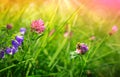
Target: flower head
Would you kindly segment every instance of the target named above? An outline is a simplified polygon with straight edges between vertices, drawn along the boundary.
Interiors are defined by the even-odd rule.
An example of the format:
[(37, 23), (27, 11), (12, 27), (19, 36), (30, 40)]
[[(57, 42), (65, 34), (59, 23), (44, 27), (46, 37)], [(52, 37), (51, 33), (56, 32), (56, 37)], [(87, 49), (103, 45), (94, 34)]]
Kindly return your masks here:
[(109, 31), (109, 35), (112, 35), (118, 31), (118, 27), (117, 26), (113, 26), (110, 32)]
[(68, 37), (69, 33), (70, 32), (65, 32), (64, 35), (64, 37)]
[(24, 35), (26, 31), (26, 28), (20, 28), (20, 33)]
[(11, 54), (12, 56), (11, 48), (6, 48), (6, 52), (7, 54)]
[(20, 45), (21, 45), (24, 39), (23, 36), (16, 36), (16, 40), (19, 46)]
[(64, 35), (64, 37), (72, 37), (72, 34), (74, 33), (70, 32), (65, 32)]
[(8, 30), (12, 29), (12, 25), (11, 24), (7, 24), (6, 27)]
[(32, 22), (31, 27), (32, 30), (38, 33), (42, 33), (45, 29), (44, 22), (40, 19), (41, 20), (36, 20)]
[(12, 54), (15, 54), (18, 50), (18, 48), (12, 47), (11, 50)]
[(93, 41), (97, 38), (95, 36), (91, 36), (89, 39), (89, 40)]
[(12, 46), (16, 48), (19, 48), (17, 47), (21, 45), (15, 40), (12, 40)]
[(16, 53), (17, 51), (18, 50), (14, 47), (10, 47), (12, 48), (6, 48), (6, 53), (10, 55), (12, 55)]
[(4, 52), (3, 49), (0, 53), (0, 58), (4, 58), (5, 54), (4, 56)]
[(88, 50), (88, 46), (83, 43), (78, 43), (76, 49), (76, 53), (81, 54), (83, 54), (87, 52)]

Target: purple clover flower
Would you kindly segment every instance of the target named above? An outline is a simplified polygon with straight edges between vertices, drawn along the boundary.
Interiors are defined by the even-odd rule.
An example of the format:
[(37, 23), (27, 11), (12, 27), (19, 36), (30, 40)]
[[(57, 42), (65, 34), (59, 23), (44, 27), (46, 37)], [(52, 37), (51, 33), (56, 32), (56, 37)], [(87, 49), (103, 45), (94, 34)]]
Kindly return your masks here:
[(3, 49), (0, 53), (0, 58), (4, 58), (5, 57)]
[(79, 43), (81, 44), (77, 44), (76, 53), (81, 54), (85, 54), (88, 50), (88, 46), (83, 43)]
[(25, 34), (26, 30), (26, 28), (20, 28), (20, 32), (23, 36)]
[(87, 50), (88, 52), (88, 46), (83, 43), (81, 45), (81, 50), (84, 54)]

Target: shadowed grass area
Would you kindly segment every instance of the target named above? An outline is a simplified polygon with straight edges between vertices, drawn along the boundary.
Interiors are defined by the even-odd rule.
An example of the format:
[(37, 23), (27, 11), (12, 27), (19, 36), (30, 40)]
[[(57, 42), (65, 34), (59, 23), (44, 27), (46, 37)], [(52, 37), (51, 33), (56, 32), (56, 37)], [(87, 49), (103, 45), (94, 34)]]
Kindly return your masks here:
[[(120, 36), (119, 31), (114, 34), (111, 36), (109, 36), (109, 33), (113, 25), (120, 25), (117, 18), (115, 19), (111, 19), (107, 20), (107, 18), (104, 18), (104, 19), (89, 11), (83, 6), (82, 5), (78, 8), (65, 8), (65, 4), (63, 7), (62, 1), (55, 2), (54, 0), (49, 3), (45, 3), (40, 5), (31, 4), (27, 4), (23, 6), (16, 8), (16, 6), (14, 5), (10, 7), (4, 8), (5, 9), (0, 11), (0, 44), (0, 50), (4, 49), (9, 46), (11, 45), (11, 40), (15, 38), (15, 37), (18, 33), (21, 27), (25, 27), (27, 31), (25, 35), (24, 36), (24, 41), (21, 47), (19, 47), (18, 52), (13, 55), (14, 56), (6, 54), (5, 53), (5, 58), (1, 59), (0, 60), (0, 77), (33, 77), (45, 77), (43, 76), (50, 77), (118, 77), (119, 75), (120, 63), (119, 58), (120, 60), (120, 42), (119, 40)], [(39, 20), (37, 19), (41, 19), (44, 21), (45, 25), (45, 31), (41, 34), (33, 33), (31, 30), (31, 22), (34, 20)], [(72, 59), (70, 55), (70, 53), (75, 51), (76, 49), (76, 45), (78, 42), (87, 44), (89, 48), (88, 52), (83, 55), (78, 55), (74, 58)], [(12, 24), (13, 28), (7, 32), (6, 25), (8, 24)], [(90, 36), (95, 36), (95, 40), (90, 40)], [(68, 36), (66, 37), (64, 32), (68, 32)], [(54, 32), (50, 35), (51, 30), (52, 31)]]

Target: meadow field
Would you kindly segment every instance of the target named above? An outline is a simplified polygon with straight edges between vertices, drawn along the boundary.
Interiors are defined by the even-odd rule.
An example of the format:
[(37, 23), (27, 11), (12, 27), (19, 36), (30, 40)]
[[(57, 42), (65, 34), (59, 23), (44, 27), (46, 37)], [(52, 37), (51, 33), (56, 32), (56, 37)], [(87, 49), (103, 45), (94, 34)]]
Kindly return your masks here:
[(72, 0), (35, 0), (0, 0), (0, 77), (119, 77), (120, 75), (120, 30), (119, 32), (120, 24), (120, 15), (116, 13), (112, 14), (107, 12), (107, 13), (102, 14), (89, 9), (86, 5), (82, 4), (78, 5)]

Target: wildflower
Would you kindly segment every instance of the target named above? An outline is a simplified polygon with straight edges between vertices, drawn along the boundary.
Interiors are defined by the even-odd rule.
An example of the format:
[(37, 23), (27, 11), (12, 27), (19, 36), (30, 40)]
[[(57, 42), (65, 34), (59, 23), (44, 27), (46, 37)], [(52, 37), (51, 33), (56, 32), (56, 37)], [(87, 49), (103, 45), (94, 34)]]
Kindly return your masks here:
[[(15, 37), (15, 40), (12, 40), (12, 48), (8, 48), (6, 49), (6, 53), (11, 54), (15, 54), (13, 53), (17, 52), (19, 45), (20, 47), (24, 40), (24, 37), (19, 35)], [(21, 28), (20, 30), (21, 34), (23, 34), (24, 35), (26, 31), (26, 29), (25, 28)]]
[(12, 40), (12, 46), (16, 48), (19, 48), (17, 47), (21, 45), (15, 40)]
[(12, 25), (11, 24), (7, 24), (6, 27), (8, 30), (12, 29)]
[(64, 37), (70, 37), (68, 36), (72, 37), (72, 32), (68, 33), (70, 32), (65, 32), (64, 35)]
[[(15, 37), (15, 40), (12, 40), (12, 46), (15, 46), (13, 47), (18, 48), (22, 43), (24, 39), (23, 36), (18, 35), (18, 36)], [(21, 28), (20, 30), (21, 34), (23, 34), (24, 35), (26, 31), (26, 29), (25, 28)]]
[(69, 33), (70, 32), (65, 32), (64, 35), (64, 37), (68, 37)]
[(20, 32), (23, 36), (25, 34), (26, 30), (26, 28), (20, 28)]
[(16, 40), (19, 46), (20, 45), (21, 45), (24, 39), (23, 36), (16, 36)]
[(0, 58), (4, 58), (5, 57), (3, 49), (0, 53)]
[(17, 48), (13, 47), (11, 49), (12, 54), (14, 54), (19, 50)]
[(16, 53), (17, 51), (18, 50), (14, 47), (10, 48), (6, 48), (6, 53), (12, 55)]
[[(21, 35), (18, 35), (15, 37), (15, 40), (12, 40), (12, 47), (7, 47), (5, 51), (6, 51), (6, 54), (12, 55), (15, 54), (18, 51), (18, 47), (21, 46), (21, 44), (23, 43), (24, 40), (24, 37), (22, 35), (24, 35), (26, 31), (26, 29), (25, 28), (22, 28), (20, 30)], [(1, 57), (1, 54), (0, 54), (0, 57)], [(0, 53), (1, 53), (1, 52)], [(3, 52), (2, 52), (3, 53)]]
[(8, 46), (6, 49), (6, 53), (11, 55), (15, 54), (18, 50), (18, 46), (20, 46), (20, 45), (16, 40), (12, 40), (12, 47), (9, 48)]
[(118, 31), (118, 27), (117, 26), (113, 26), (111, 32), (110, 30), (109, 35), (112, 35)]
[(32, 22), (31, 27), (31, 29), (37, 33), (42, 33), (45, 29), (44, 22), (40, 19), (41, 20), (36, 20)]
[(83, 54), (87, 52), (88, 50), (88, 46), (83, 43), (78, 43), (76, 49), (76, 53), (81, 54)]
[(12, 55), (11, 48), (6, 48), (6, 53)]
[(91, 36), (89, 39), (89, 40), (93, 41), (97, 38), (95, 36)]

